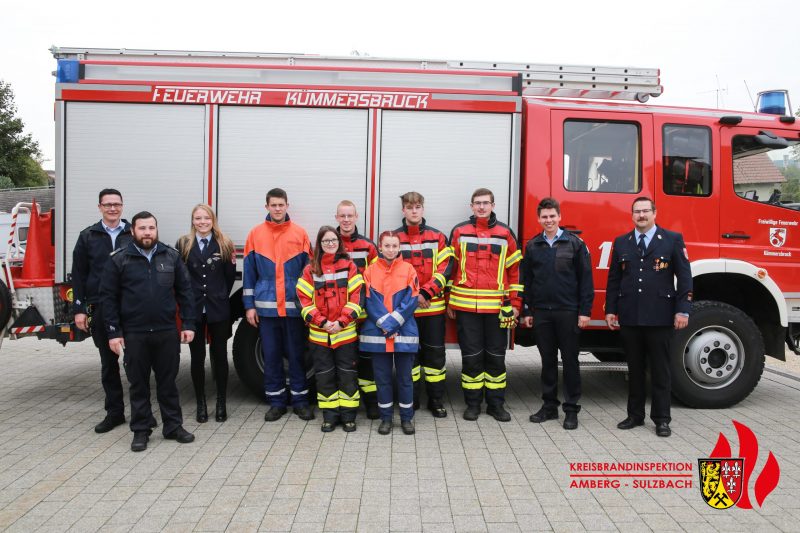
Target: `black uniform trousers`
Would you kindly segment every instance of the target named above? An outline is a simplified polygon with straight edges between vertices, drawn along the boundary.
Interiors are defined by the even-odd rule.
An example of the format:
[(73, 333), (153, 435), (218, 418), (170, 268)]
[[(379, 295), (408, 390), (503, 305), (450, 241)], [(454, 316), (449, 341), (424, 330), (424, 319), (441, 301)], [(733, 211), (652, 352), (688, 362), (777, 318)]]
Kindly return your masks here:
[(349, 422), (355, 420), (360, 396), (358, 382), (358, 359), (357, 342), (353, 342), (333, 348), (309, 342), (309, 348), (314, 364), (318, 403), (323, 415), (323, 420), (327, 422)]
[(629, 382), (629, 393), (627, 411), (629, 417), (639, 420), (644, 420), (645, 414), (646, 384), (646, 367), (650, 367), (652, 393), (652, 400), (650, 417), (654, 423), (670, 422), (671, 382), (669, 348), (674, 331), (673, 326), (621, 326), (620, 331), (621, 339), (628, 363)]
[(205, 375), (206, 335), (208, 336), (211, 367), (217, 390), (217, 396), (224, 398), (226, 393), (229, 369), (227, 353), (227, 340), (230, 336), (231, 325), (229, 320), (207, 323), (207, 315), (203, 314), (197, 324), (197, 331), (193, 339), (189, 344), (191, 359), (191, 376), (196, 395), (204, 394)]
[(110, 349), (105, 324), (102, 318), (102, 312), (99, 304), (90, 304), (88, 308), (90, 320), (92, 338), (99, 352), (101, 361), (101, 381), (105, 394), (105, 409), (108, 416), (118, 418), (124, 418), (124, 396), (120, 372), (118, 356)]
[(537, 346), (540, 353), (542, 364), (541, 380), (542, 388), (542, 397), (545, 408), (556, 411), (559, 405), (558, 394), (558, 353), (560, 349), (563, 365), (564, 394), (563, 411), (568, 412), (580, 412), (579, 400), (581, 395), (581, 381), (578, 357), (578, 341), (580, 330), (578, 326), (578, 312), (566, 310), (550, 310), (534, 309), (534, 328)]
[(485, 394), (486, 403), (490, 406), (502, 406), (504, 402), (506, 383), (505, 351), (507, 346), (507, 329), (500, 328), (498, 313), (479, 313), (456, 311), (456, 318), (458, 339), (462, 357), (462, 387), (467, 406), (480, 406)]
[(415, 406), (419, 403), (421, 388), (421, 382), (425, 380), (425, 387), (429, 403), (441, 403), (445, 392), (446, 359), (445, 342), (445, 313), (436, 315), (425, 315), (415, 316), (419, 334), (419, 350), (415, 357), (413, 368), (419, 370), (413, 383)]
[(168, 435), (182, 425), (182, 416), (176, 379), (178, 372), (180, 357), (180, 338), (176, 328), (164, 331), (137, 333), (128, 333), (124, 335), (125, 346), (123, 363), (130, 386), (131, 421), (130, 426), (132, 431), (149, 431), (151, 426), (152, 410), (150, 399), (150, 374), (152, 370), (155, 375), (156, 385), (156, 393), (162, 419), (164, 435)]

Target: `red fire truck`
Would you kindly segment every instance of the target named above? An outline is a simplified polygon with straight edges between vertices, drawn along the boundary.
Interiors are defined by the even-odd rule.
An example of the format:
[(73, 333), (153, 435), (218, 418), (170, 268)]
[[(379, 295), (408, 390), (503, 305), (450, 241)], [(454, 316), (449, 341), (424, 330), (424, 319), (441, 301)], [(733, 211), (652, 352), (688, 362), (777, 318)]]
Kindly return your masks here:
[[(225, 230), (241, 248), (249, 229), (264, 218), (264, 191), (279, 185), (289, 193), (291, 217), (313, 235), (321, 224), (331, 224), (337, 201), (347, 198), (359, 205), (359, 230), (371, 237), (400, 223), (399, 195), (411, 189), (423, 192), (431, 224), (445, 231), (467, 216), (470, 192), (487, 186), (495, 192), (497, 214), (516, 230), (522, 244), (540, 231), (534, 209), (541, 197), (554, 196), (562, 202), (564, 227), (582, 236), (593, 255), (597, 293), (590, 329), (580, 336), (584, 348), (602, 361), (622, 361), (617, 336), (605, 327), (602, 307), (613, 238), (631, 229), (630, 204), (637, 195), (654, 197), (660, 225), (683, 233), (692, 265), (695, 303), (689, 327), (676, 336), (672, 357), (675, 396), (692, 407), (724, 407), (744, 399), (759, 382), (767, 355), (784, 360), (786, 344), (797, 354), (800, 317), (800, 215), (791, 185), (780, 168), (796, 163), (800, 127), (785, 110), (775, 114), (655, 106), (645, 103), (662, 92), (658, 69), (311, 56), (307, 55), (56, 48), (56, 208), (41, 215), (33, 204), (24, 263), (5, 262), (0, 290), (0, 321), (11, 338), (29, 335), (66, 342), (83, 339), (69, 316), (71, 251), (80, 230), (99, 218), (93, 200), (102, 187), (122, 190), (127, 214), (146, 209), (158, 215), (161, 240), (170, 243), (189, 229), (191, 207), (200, 201), (213, 205)], [(241, 380), (261, 396), (263, 371), (257, 331), (241, 320), (234, 338), (234, 361)], [(243, 316), (240, 286), (230, 295), (235, 317)], [(517, 330), (517, 344), (533, 343), (529, 331)]]

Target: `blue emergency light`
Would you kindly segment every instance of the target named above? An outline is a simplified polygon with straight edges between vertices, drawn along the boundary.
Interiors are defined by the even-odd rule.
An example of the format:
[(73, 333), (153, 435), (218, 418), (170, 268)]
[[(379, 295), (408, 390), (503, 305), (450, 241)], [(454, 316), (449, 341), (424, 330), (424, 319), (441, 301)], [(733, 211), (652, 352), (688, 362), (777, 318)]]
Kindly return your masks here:
[(759, 92), (757, 96), (756, 109), (757, 112), (783, 116), (787, 116), (791, 114), (788, 92), (787, 90), (770, 90)]
[(57, 83), (77, 83), (80, 78), (80, 63), (78, 60), (62, 59), (58, 59), (57, 66), (56, 79)]

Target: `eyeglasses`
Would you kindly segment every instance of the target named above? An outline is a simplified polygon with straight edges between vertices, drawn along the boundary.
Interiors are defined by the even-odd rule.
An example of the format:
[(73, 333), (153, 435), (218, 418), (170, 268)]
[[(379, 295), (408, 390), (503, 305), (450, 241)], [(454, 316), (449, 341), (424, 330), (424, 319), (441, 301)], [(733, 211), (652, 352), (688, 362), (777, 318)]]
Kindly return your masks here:
[(336, 216), (339, 218), (344, 219), (353, 219), (357, 217), (355, 215), (347, 214), (341, 214)]
[(640, 210), (634, 210), (632, 211), (634, 215), (645, 214), (647, 214), (653, 212), (653, 210), (651, 209), (642, 209)]
[(321, 241), (322, 244), (327, 246), (331, 246), (335, 245), (339, 242), (338, 239), (326, 239)]
[(123, 207), (123, 203), (101, 203), (100, 206), (105, 209), (119, 209)]
[(494, 202), (488, 201), (481, 201), (479, 202), (472, 202), (472, 205), (478, 207), (482, 207), (489, 206), (493, 205)]

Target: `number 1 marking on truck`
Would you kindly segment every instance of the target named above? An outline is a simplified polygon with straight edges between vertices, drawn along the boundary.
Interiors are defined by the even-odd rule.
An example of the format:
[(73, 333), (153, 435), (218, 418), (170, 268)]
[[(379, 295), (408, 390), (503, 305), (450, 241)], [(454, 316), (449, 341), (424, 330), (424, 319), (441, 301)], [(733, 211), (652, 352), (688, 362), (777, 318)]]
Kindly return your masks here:
[(599, 262), (597, 268), (603, 270), (609, 269), (610, 257), (611, 259), (612, 241), (604, 241), (599, 247), (601, 252)]

